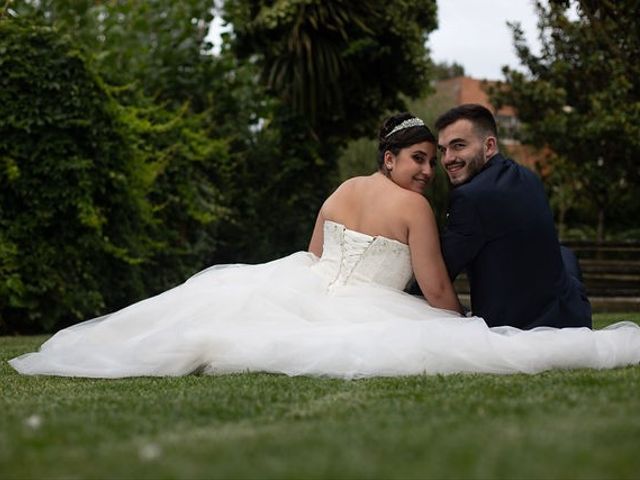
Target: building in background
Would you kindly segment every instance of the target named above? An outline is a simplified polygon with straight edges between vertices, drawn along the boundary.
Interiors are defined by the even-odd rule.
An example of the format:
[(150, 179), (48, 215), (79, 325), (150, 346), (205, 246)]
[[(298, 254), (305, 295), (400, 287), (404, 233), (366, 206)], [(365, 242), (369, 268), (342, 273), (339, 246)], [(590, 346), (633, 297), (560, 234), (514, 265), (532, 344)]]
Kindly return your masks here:
[(508, 156), (520, 163), (534, 169), (546, 166), (546, 159), (551, 152), (538, 150), (531, 146), (522, 144), (519, 139), (519, 135), (521, 127), (515, 108), (507, 105), (497, 109), (490, 103), (487, 89), (498, 84), (498, 82), (475, 79), (467, 76), (458, 76), (452, 78), (436, 81), (434, 85), (435, 92), (433, 95), (446, 99), (449, 104), (453, 106), (469, 103), (481, 104), (491, 110), (494, 114), (498, 128), (499, 139), (501, 150)]

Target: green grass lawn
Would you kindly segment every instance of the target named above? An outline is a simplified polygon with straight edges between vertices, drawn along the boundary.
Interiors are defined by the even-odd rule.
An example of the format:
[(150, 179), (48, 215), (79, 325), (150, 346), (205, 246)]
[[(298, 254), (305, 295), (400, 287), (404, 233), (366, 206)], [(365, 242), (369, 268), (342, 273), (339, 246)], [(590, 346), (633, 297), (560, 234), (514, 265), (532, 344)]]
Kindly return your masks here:
[[(640, 366), (604, 371), (554, 371), (531, 376), (461, 375), (412, 377), (350, 381), (302, 378), (263, 374), (100, 380), (18, 376), (4, 360), (36, 348), (47, 337), (1, 337), (0, 342), (0, 374), (2, 394), (0, 404), (0, 478), (492, 478), (585, 478), (640, 479)], [(640, 323), (640, 314), (597, 315), (597, 327), (622, 319)]]

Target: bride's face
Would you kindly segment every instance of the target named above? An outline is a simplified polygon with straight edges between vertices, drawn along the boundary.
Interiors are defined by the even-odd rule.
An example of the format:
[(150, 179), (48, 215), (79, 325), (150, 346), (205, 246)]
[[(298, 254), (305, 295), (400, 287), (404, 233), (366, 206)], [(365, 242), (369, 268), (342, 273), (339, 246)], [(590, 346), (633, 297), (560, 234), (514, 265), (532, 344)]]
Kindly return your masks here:
[(390, 151), (385, 152), (385, 167), (388, 173), (389, 178), (395, 183), (403, 188), (414, 191), (421, 194), (432, 181), (435, 175), (435, 170), (437, 162), (436, 157), (436, 146), (428, 142), (423, 142), (401, 149), (396, 156)]

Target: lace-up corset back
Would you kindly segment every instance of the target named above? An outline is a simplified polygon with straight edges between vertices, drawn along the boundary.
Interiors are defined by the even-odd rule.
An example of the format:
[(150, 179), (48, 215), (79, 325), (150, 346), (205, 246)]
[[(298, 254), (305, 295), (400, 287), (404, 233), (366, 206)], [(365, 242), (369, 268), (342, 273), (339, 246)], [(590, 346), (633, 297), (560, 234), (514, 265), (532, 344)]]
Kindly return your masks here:
[(364, 283), (373, 283), (401, 290), (405, 288), (413, 278), (409, 247), (401, 242), (381, 236), (372, 236), (348, 229), (339, 223), (325, 220), (324, 227), (324, 236), (323, 253), (321, 259), (313, 268), (329, 280), (329, 289), (343, 286)]

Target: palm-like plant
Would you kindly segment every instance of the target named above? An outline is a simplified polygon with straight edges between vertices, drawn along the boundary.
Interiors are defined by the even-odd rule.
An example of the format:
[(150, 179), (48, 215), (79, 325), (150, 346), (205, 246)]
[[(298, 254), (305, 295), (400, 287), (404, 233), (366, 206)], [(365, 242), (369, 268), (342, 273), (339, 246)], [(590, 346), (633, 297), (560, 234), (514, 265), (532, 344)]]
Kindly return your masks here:
[[(246, 22), (238, 33), (247, 48), (264, 52), (262, 68), (265, 83), (296, 111), (305, 115), (314, 123), (315, 119), (333, 105), (341, 104), (343, 73), (347, 67), (345, 63), (345, 51), (354, 38), (373, 33), (366, 22), (381, 14), (379, 1), (355, 2), (344, 0), (325, 1), (319, 0), (277, 0), (273, 2), (263, 2), (249, 14), (252, 18)], [(267, 51), (257, 47), (266, 43), (271, 46)]]

